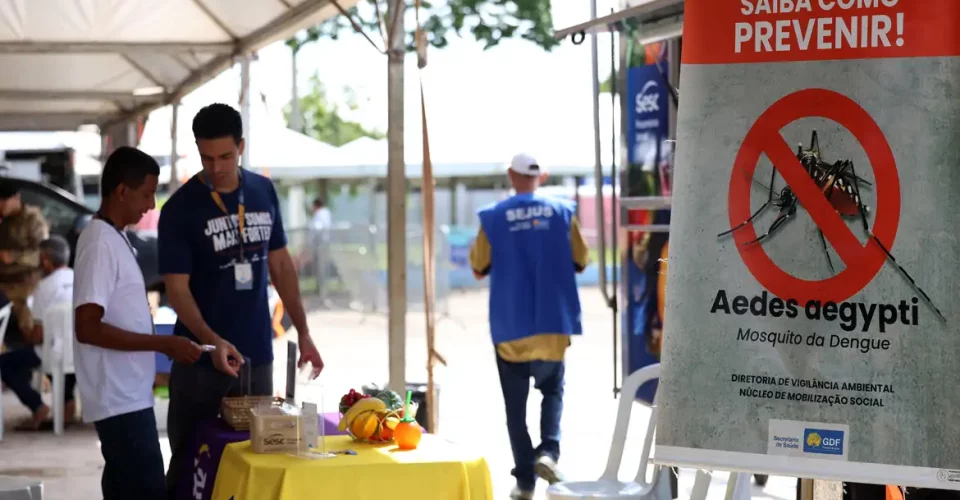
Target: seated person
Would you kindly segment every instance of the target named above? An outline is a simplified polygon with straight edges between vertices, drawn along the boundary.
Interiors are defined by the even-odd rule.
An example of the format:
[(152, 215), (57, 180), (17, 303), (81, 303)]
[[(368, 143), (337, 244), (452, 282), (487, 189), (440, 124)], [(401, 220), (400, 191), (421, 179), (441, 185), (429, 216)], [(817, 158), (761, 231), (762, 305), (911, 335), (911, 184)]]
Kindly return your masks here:
[[(29, 345), (0, 354), (0, 378), (18, 397), (23, 404), (32, 412), (32, 416), (17, 427), (17, 430), (35, 430), (52, 428), (50, 417), (50, 408), (42, 402), (41, 395), (31, 386), (32, 372), (41, 367), (41, 356), (44, 333), (42, 319), (48, 308), (63, 301), (72, 303), (73, 285), (73, 270), (68, 267), (70, 248), (66, 240), (58, 235), (54, 235), (40, 244), (40, 261), (44, 276), (38, 285), (33, 297), (32, 313), (35, 319), (35, 326), (31, 332), (21, 332)], [(74, 397), (75, 378), (74, 374), (66, 374), (64, 392), (65, 397), (64, 414), (65, 423), (75, 419), (76, 409)], [(8, 323), (8, 329), (16, 327), (16, 320), (12, 316)], [(10, 301), (3, 295), (0, 299), (0, 307)]]

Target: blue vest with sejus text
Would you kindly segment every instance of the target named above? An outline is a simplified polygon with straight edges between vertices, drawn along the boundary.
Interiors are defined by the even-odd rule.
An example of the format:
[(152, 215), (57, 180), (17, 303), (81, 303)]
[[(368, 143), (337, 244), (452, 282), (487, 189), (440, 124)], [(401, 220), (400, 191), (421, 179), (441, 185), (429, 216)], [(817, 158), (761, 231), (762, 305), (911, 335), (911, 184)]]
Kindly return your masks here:
[(572, 202), (531, 193), (523, 193), (478, 210), (481, 226), (490, 243), (491, 249), (489, 320), (493, 344), (499, 344), (539, 334), (581, 335), (581, 309), (578, 295), (570, 235), (575, 206)]

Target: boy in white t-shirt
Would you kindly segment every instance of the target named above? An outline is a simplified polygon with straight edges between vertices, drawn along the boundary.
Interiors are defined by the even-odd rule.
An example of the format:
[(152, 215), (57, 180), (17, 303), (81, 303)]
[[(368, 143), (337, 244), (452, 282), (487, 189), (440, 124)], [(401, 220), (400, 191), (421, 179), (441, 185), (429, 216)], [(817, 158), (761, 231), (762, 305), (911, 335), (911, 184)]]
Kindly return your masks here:
[(84, 421), (95, 423), (105, 463), (101, 484), (104, 500), (125, 499), (158, 500), (165, 498), (164, 469), (153, 408), (153, 386), (155, 375), (154, 352), (163, 352), (179, 363), (191, 364), (201, 356), (202, 348), (185, 337), (155, 335), (143, 277), (133, 247), (124, 232), (126, 227), (137, 223), (147, 211), (153, 209), (160, 167), (152, 157), (135, 148), (121, 147), (112, 153), (104, 165), (101, 180), (102, 203), (97, 215), (82, 232), (77, 243), (74, 296), (76, 341), (74, 345), (76, 374), (84, 409)]
[[(20, 400), (31, 412), (31, 416), (17, 426), (16, 430), (27, 431), (52, 429), (51, 410), (42, 400), (40, 395), (31, 385), (32, 373), (42, 366), (42, 346), (45, 335), (52, 335), (51, 331), (45, 331), (43, 325), (43, 317), (52, 306), (61, 303), (72, 303), (73, 287), (73, 270), (69, 268), (70, 248), (67, 240), (57, 234), (40, 243), (40, 264), (44, 277), (39, 283), (32, 296), (31, 314), (34, 318), (34, 328), (30, 331), (22, 332), (25, 340), (32, 345), (0, 354), (0, 373), (5, 384), (13, 390)], [(75, 378), (74, 374), (65, 374), (64, 404), (65, 422), (69, 423), (75, 416), (76, 411), (74, 395)], [(62, 341), (53, 338), (53, 346), (55, 347)]]

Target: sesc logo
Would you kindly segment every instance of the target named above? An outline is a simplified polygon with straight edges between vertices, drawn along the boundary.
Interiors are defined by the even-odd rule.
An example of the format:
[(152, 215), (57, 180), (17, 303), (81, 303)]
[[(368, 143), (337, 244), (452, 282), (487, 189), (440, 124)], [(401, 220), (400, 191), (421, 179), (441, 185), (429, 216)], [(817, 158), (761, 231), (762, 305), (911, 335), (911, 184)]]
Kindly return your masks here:
[(834, 455), (843, 455), (843, 451), (844, 431), (817, 429), (805, 429), (804, 434), (804, 443), (803, 452), (810, 453)]
[(652, 80), (645, 84), (635, 98), (635, 112), (638, 114), (650, 113), (659, 111), (659, 99), (660, 95), (659, 92), (647, 93), (654, 89), (657, 89), (659, 85), (656, 81)]

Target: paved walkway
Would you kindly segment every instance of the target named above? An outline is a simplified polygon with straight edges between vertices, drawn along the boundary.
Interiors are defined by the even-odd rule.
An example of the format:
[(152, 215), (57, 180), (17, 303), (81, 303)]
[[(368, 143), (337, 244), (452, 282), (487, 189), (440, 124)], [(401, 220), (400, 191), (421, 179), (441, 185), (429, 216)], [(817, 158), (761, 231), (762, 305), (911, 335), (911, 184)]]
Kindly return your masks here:
[[(504, 422), (503, 405), (486, 324), (486, 290), (457, 293), (450, 298), (450, 316), (438, 322), (438, 348), (450, 365), (439, 369), (440, 398), (440, 435), (473, 448), (486, 456), (493, 475), (496, 499), (505, 499), (513, 483), (509, 473), (512, 463)], [(617, 403), (612, 396), (612, 318), (595, 287), (582, 290), (585, 336), (575, 340), (568, 359), (561, 465), (572, 480), (597, 478), (605, 465)], [(12, 430), (13, 422), (27, 413), (10, 393), (3, 395), (6, 435), (0, 445), (0, 475), (23, 475), (44, 479), (46, 500), (99, 499), (99, 479), (103, 464), (93, 427), (70, 428), (60, 439), (49, 433), (18, 433)], [(370, 382), (383, 383), (388, 377), (386, 319), (384, 315), (318, 311), (309, 315), (311, 330), (328, 366), (318, 383), (298, 387), (297, 398), (323, 402), (326, 411), (333, 411), (341, 394)], [(425, 381), (425, 331), (422, 313), (408, 313), (407, 372), (409, 381)], [(628, 447), (620, 477), (634, 477), (648, 411), (638, 404), (633, 415)], [(793, 500), (795, 479), (771, 478), (766, 488), (754, 487), (754, 499)], [(531, 393), (529, 425), (536, 442), (539, 413), (539, 396)], [(277, 343), (277, 388), (284, 388), (282, 368), (286, 358), (282, 340)], [(688, 498), (694, 471), (683, 470), (680, 479), (680, 498)], [(710, 498), (723, 498), (727, 474), (716, 474)], [(168, 456), (166, 437), (161, 435), (161, 443)], [(537, 496), (544, 499), (544, 482)]]

